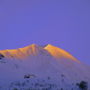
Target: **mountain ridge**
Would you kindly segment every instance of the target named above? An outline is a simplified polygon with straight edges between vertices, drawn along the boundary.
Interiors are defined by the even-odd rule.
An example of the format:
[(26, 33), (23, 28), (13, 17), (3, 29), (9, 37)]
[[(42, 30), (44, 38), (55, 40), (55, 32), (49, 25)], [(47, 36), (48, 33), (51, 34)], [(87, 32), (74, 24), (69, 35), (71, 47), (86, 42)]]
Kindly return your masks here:
[(50, 44), (45, 45), (47, 46), (42, 47), (35, 44), (33, 44), (22, 48), (14, 49), (0, 50), (0, 53), (4, 55), (4, 56), (8, 58), (12, 58), (12, 57), (21, 59), (26, 58), (31, 55), (35, 55), (35, 56), (39, 54), (39, 52), (42, 52), (47, 53), (54, 57), (54, 58), (58, 58), (56, 59), (61, 58), (66, 58), (71, 59), (75, 61), (76, 61), (80, 62), (78, 60), (69, 53), (62, 49), (57, 47)]

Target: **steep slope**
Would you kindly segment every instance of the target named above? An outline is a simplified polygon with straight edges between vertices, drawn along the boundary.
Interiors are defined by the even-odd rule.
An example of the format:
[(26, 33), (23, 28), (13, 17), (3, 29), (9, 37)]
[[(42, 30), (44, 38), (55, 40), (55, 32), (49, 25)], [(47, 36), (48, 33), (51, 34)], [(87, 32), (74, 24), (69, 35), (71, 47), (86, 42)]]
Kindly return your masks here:
[(7, 50), (9, 49), (5, 50), (0, 50), (0, 53), (4, 55), (6, 58), (10, 58), (23, 59), (27, 58), (29, 56), (35, 56), (41, 53), (43, 53), (47, 54), (47, 51), (43, 49), (44, 48), (37, 46), (39, 45), (32, 44), (32, 45), (22, 48), (15, 49)]
[(78, 63), (79, 61), (67, 52), (60, 48), (53, 46), (49, 44), (45, 47), (43, 48), (46, 49), (53, 57), (60, 58), (65, 58), (68, 59), (66, 58), (77, 61)]
[[(88, 82), (88, 86), (90, 86), (90, 72), (89, 70), (90, 68), (85, 65), (76, 59), (71, 55), (67, 52), (57, 47), (50, 45), (44, 46), (46, 47), (41, 47), (37, 45), (33, 44), (32, 45), (22, 48), (11, 50), (1, 50), (0, 53), (1, 58), (0, 61), (0, 82), (1, 90), (13, 90), (16, 88), (17, 88), (16, 90), (59, 90), (63, 88), (63, 90), (69, 90), (74, 89), (72, 90), (77, 90), (80, 88), (75, 84), (77, 83), (81, 83), (79, 82), (84, 81)], [(26, 85), (22, 85), (23, 82)], [(90, 87), (87, 88), (89, 88), (88, 90), (90, 89)], [(27, 82), (28, 79), (28, 84)], [(39, 84), (38, 86), (37, 83)], [(36, 88), (36, 84), (37, 86)], [(51, 86), (51, 89), (50, 88)], [(47, 88), (49, 89), (46, 89)]]

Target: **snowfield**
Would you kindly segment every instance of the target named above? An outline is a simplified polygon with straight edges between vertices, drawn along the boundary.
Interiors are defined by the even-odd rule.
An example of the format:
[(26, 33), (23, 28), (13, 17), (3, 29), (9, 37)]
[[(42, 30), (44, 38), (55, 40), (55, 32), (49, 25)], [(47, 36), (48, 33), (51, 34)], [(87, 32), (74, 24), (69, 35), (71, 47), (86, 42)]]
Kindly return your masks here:
[[(90, 90), (90, 66), (88, 66), (84, 64), (72, 56), (72, 55), (65, 51), (59, 48), (49, 44), (44, 47), (39, 46), (34, 44), (31, 45), (23, 48), (22, 48), (10, 50), (0, 50), (0, 90)], [(79, 86), (82, 81), (86, 82), (86, 84), (83, 88)]]

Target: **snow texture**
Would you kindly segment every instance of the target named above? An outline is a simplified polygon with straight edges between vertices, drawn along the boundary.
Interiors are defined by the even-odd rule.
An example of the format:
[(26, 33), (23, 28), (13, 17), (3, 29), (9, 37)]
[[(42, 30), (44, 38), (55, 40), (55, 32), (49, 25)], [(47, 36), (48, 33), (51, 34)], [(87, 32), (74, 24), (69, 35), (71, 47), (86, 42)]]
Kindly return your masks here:
[(90, 90), (90, 67), (84, 64), (78, 60), (70, 54), (67, 52), (57, 47), (50, 45), (51, 44), (44, 46), (46, 47), (37, 46), (39, 45), (32, 44), (32, 45), (22, 48), (11, 50), (0, 50), (0, 90), (80, 90), (77, 84), (77, 83), (81, 83), (79, 82), (84, 81), (88, 83), (88, 89), (86, 90)]

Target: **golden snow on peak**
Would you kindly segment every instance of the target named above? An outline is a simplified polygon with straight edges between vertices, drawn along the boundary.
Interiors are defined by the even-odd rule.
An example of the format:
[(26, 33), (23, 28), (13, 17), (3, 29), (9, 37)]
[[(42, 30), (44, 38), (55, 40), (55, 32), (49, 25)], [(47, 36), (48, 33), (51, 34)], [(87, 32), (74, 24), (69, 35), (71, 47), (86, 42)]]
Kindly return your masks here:
[(35, 44), (33, 44), (22, 48), (14, 49), (0, 50), (0, 53), (4, 55), (6, 58), (10, 58), (23, 59), (27, 58), (29, 56), (35, 56), (41, 53), (42, 52), (43, 54), (43, 52), (52, 56), (55, 58), (59, 58), (57, 59), (64, 58), (69, 59), (80, 62), (75, 58), (71, 55), (71, 54), (60, 48), (54, 46), (50, 44), (46, 45), (45, 47), (41, 47)]
[(75, 61), (79, 61), (69, 53), (62, 49), (54, 46), (50, 44), (49, 44), (43, 49), (45, 49), (53, 56), (57, 58), (67, 58)]

